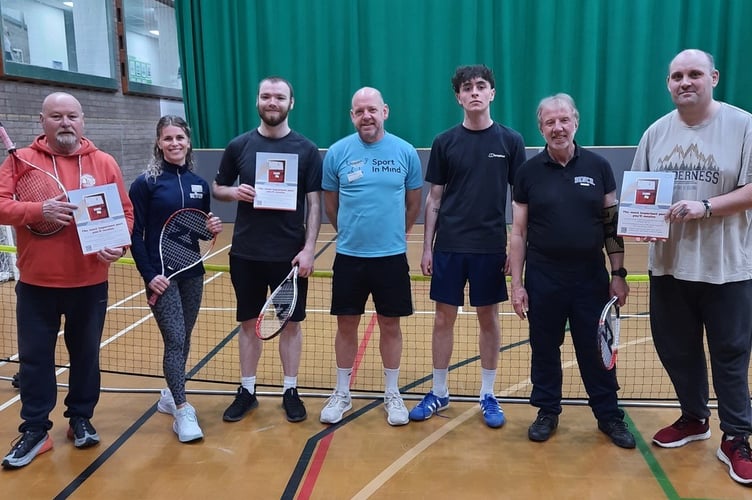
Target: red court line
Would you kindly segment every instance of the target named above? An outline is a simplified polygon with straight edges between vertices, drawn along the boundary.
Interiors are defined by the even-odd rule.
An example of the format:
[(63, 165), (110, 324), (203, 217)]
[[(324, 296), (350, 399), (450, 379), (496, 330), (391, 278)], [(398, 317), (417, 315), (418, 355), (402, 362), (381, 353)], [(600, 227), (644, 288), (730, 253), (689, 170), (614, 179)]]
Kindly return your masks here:
[[(298, 499), (303, 500), (308, 500), (312, 493), (334, 436), (334, 431), (325, 437), (320, 441), (312, 458), (311, 465), (307, 472), (299, 493)], [(358, 369), (365, 355), (365, 352), (372, 336), (377, 322), (377, 315), (373, 314), (365, 331), (364, 336), (359, 346), (352, 370), (350, 386), (354, 383)]]
[(311, 462), (311, 465), (306, 475), (297, 499), (308, 500), (310, 497), (322, 467), (329, 448), (334, 436), (334, 433), (330, 433), (319, 442)]
[(377, 315), (373, 314), (365, 331), (364, 336), (359, 346), (352, 372), (351, 377), (350, 388), (354, 385), (358, 369), (365, 355), (365, 352), (372, 336), (377, 322)]

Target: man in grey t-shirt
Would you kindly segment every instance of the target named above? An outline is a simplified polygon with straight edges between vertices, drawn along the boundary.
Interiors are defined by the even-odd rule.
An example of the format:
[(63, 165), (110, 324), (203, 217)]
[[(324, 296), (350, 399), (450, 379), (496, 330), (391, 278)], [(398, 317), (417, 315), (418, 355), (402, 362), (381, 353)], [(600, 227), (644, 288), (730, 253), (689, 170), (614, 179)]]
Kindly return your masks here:
[(671, 448), (710, 437), (708, 398), (709, 390), (703, 334), (706, 330), (715, 392), (718, 399), (718, 415), (723, 436), (716, 456), (729, 467), (731, 478), (743, 484), (752, 483), (752, 461), (749, 442), (752, 426), (748, 374), (752, 341), (752, 252), (747, 250), (752, 220), (752, 143), (752, 114), (713, 98), (713, 90), (720, 78), (711, 54), (692, 49), (682, 51), (670, 63), (667, 84), (676, 109), (659, 119), (648, 128), (640, 141), (632, 167), (633, 171), (668, 171), (676, 173), (672, 203), (665, 216), (672, 224), (666, 241), (652, 241), (649, 256), (651, 329), (656, 350), (673, 384), (681, 406), (681, 417), (673, 424), (658, 431), (653, 438), (654, 445)]

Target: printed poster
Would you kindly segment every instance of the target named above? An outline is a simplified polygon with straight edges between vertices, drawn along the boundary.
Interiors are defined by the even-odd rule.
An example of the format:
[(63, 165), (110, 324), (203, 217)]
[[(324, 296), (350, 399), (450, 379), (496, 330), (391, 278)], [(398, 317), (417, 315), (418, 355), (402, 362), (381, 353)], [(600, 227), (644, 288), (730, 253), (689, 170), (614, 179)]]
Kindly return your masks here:
[(117, 185), (115, 183), (68, 191), (70, 202), (78, 206), (74, 213), (74, 217), (83, 254), (87, 255), (95, 253), (104, 248), (115, 248), (130, 245), (131, 240)]
[(619, 205), (619, 217), (617, 235), (623, 236), (666, 239), (669, 233), (669, 222), (665, 218), (665, 214), (672, 203), (675, 172), (651, 172), (625, 171), (622, 184), (622, 190)]
[(298, 154), (256, 152), (256, 168), (255, 185), (256, 195), (254, 201), (254, 208), (259, 209), (281, 210), (294, 211), (297, 207), (298, 169)]

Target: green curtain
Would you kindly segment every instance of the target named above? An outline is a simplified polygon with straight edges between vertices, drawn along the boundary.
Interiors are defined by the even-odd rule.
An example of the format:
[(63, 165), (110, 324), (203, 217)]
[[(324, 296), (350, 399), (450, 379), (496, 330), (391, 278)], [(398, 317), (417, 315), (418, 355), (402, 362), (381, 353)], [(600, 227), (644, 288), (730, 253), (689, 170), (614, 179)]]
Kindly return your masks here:
[(752, 14), (751, 0), (396, 0), (177, 0), (176, 4), (186, 112), (194, 132), (195, 147), (223, 148), (232, 137), (259, 124), (254, 102), (259, 79), (274, 74), (290, 79), (295, 91), (295, 107), (290, 116), (291, 126), (324, 148), (353, 130), (348, 113), (353, 92), (364, 85), (379, 88), (392, 111), (385, 127), (418, 147), (430, 147), (434, 136), (462, 119), (449, 81), (458, 65), (483, 63), (495, 70), (496, 98), (491, 109), (493, 118), (520, 131), (530, 147), (543, 145), (534, 114), (540, 98), (563, 91), (575, 98), (581, 115), (578, 142), (584, 145), (635, 145), (648, 125), (673, 107), (666, 88), (667, 66), (674, 54), (685, 48), (700, 48), (713, 54), (721, 76), (715, 97), (752, 111), (752, 71), (748, 68), (743, 47), (752, 46), (752, 31), (745, 27)]

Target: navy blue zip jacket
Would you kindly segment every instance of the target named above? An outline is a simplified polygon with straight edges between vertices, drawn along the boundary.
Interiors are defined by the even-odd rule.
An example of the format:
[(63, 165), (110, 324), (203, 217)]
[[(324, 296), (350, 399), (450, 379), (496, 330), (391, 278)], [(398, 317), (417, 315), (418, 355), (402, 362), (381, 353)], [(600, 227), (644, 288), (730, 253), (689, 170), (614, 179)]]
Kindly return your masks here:
[[(189, 170), (184, 166), (176, 166), (163, 160), (162, 167), (163, 173), (156, 178), (148, 178), (142, 173), (130, 186), (129, 196), (134, 207), (134, 222), (131, 251), (137, 267), (147, 285), (156, 276), (163, 273), (159, 253), (159, 240), (162, 227), (171, 214), (182, 208), (198, 208), (209, 214), (211, 195), (208, 183), (202, 178)], [(175, 279), (199, 276), (204, 274), (204, 266), (200, 264), (178, 274)]]

